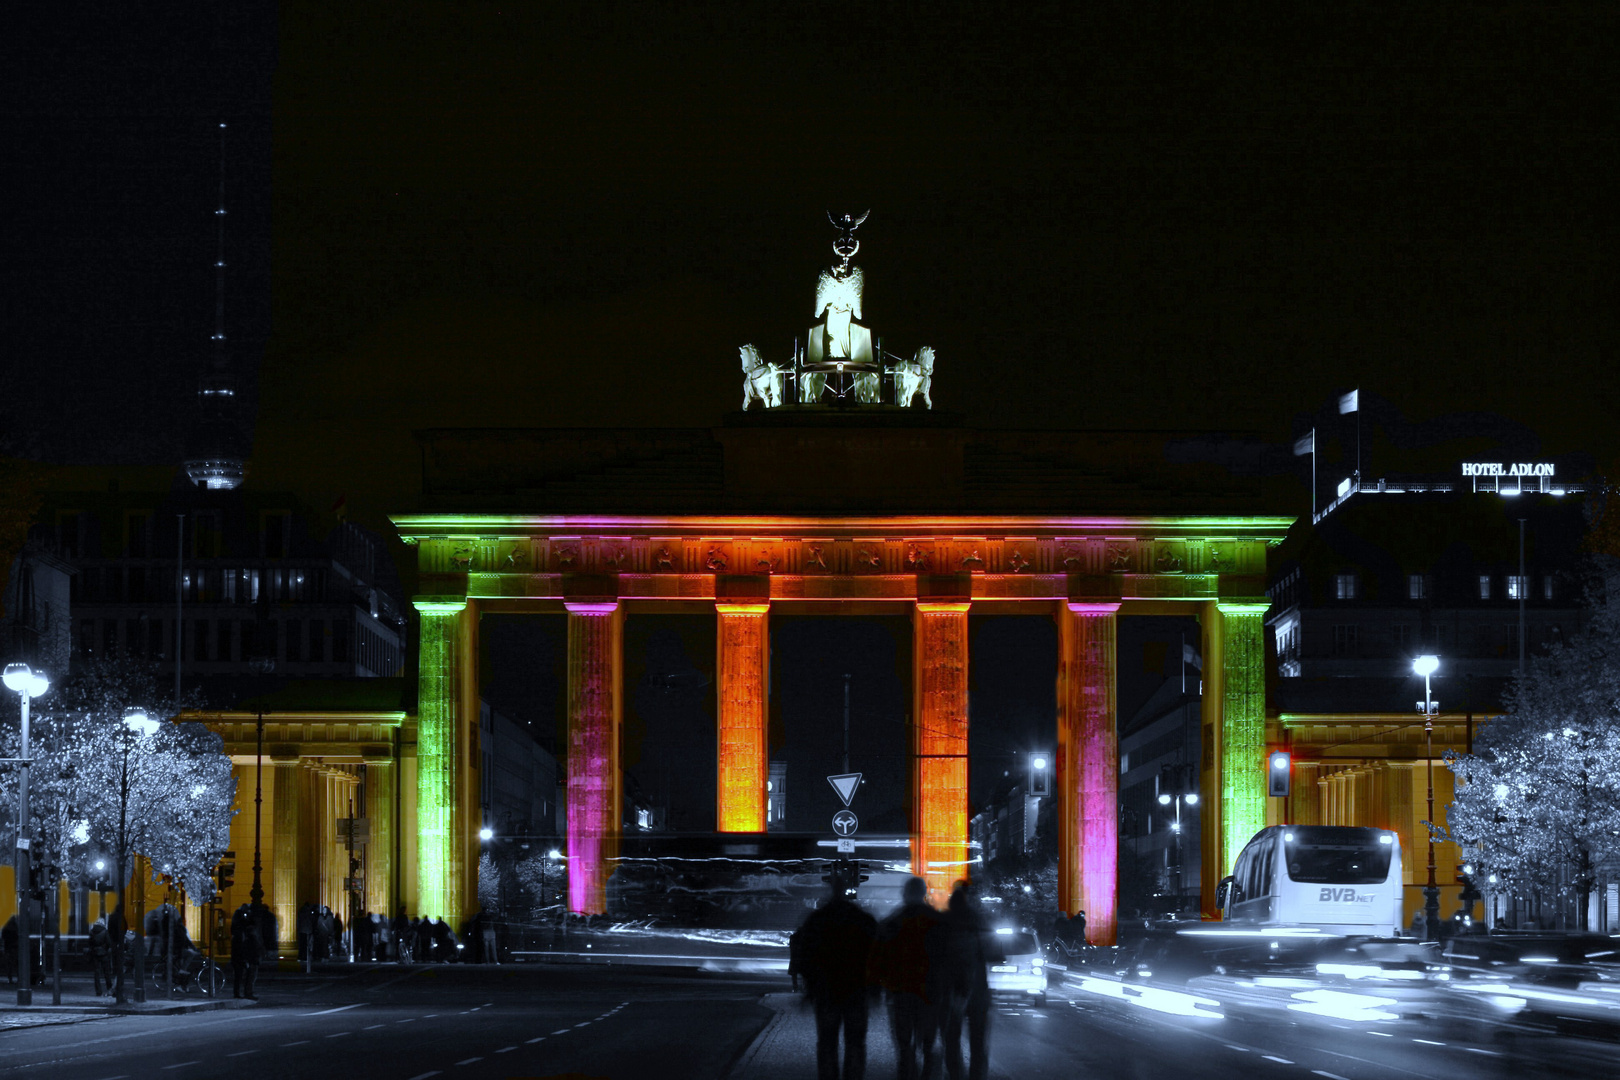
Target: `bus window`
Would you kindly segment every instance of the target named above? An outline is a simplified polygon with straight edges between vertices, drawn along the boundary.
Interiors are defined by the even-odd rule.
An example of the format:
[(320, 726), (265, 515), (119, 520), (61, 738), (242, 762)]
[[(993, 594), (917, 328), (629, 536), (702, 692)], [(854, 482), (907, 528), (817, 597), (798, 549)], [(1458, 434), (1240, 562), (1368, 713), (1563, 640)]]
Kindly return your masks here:
[(1288, 846), (1288, 875), (1291, 880), (1302, 883), (1363, 884), (1383, 883), (1388, 878), (1394, 845), (1381, 842), (1379, 830), (1368, 828), (1351, 829), (1315, 826), (1296, 826), (1293, 830), (1295, 838)]

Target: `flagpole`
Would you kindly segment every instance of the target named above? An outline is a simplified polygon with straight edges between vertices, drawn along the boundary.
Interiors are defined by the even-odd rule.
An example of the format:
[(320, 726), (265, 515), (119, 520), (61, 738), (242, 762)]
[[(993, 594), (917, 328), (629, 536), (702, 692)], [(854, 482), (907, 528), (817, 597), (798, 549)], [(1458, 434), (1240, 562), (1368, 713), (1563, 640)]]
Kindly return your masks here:
[(1314, 525), (1316, 518), (1317, 486), (1317, 452), (1316, 429), (1313, 424), (1311, 449), (1312, 461), (1312, 489), (1311, 514)]

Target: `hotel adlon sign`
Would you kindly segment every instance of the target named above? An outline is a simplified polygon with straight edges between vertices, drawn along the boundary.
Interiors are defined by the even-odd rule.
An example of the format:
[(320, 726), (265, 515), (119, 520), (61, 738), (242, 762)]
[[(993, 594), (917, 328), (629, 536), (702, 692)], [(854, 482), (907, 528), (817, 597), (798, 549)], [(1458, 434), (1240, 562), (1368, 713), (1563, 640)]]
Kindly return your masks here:
[(1492, 477), (1551, 477), (1555, 475), (1555, 466), (1551, 463), (1462, 462), (1462, 477), (1469, 478)]

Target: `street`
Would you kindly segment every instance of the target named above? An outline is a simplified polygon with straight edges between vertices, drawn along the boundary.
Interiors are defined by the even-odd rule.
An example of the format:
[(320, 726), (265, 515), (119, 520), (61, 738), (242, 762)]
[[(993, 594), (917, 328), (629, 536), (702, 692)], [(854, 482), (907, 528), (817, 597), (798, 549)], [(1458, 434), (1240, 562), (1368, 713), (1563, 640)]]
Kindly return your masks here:
[[(518, 964), (500, 967), (364, 965), (306, 976), (281, 974), (265, 979), (258, 1008), (176, 1016), (117, 1016), (0, 1034), (0, 1075), (96, 1080), (152, 1078), (372, 1076), (392, 1080), (563, 1075), (614, 1078), (665, 1077), (806, 1080), (814, 1076), (814, 1025), (780, 974)], [(1044, 1007), (998, 1001), (992, 1023), (992, 1076), (1020, 1080), (1085, 1076), (1134, 1077), (1333, 1078), (1601, 1076), (1614, 1072), (1614, 1041), (1519, 1025), (1469, 1023), (1437, 1016), (1356, 1020), (1267, 1006), (1262, 995), (1233, 1008), (1197, 988), (1122, 987), (1105, 979), (1065, 976)], [(874, 1010), (869, 1040), (871, 1077), (893, 1076), (893, 1057), (883, 1016)]]

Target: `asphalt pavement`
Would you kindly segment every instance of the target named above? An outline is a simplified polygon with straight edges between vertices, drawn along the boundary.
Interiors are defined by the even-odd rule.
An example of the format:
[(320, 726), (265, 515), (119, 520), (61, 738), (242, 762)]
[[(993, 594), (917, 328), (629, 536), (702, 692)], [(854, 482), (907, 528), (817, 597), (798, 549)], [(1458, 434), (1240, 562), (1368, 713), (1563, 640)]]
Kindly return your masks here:
[[(811, 1080), (815, 1074), (813, 1019), (779, 973), (537, 964), (493, 967), (356, 965), (303, 974), (274, 973), (261, 983), (261, 1001), (253, 1008), (174, 1016), (101, 1016), (0, 1033), (0, 1075), (70, 1080), (349, 1077), (413, 1080), (508, 1077), (700, 1078), (704, 1080)], [(1394, 1078), (1601, 1077), (1620, 1075), (1620, 1046), (1610, 1032), (1375, 1009), (1313, 1009), (1321, 991), (1217, 984), (1160, 986), (1071, 973), (1058, 977), (1045, 1006), (1014, 1000), (997, 1003), (992, 1021), (991, 1075), (999, 1080), (1089, 1077), (1210, 1077), (1234, 1080), (1390, 1080)], [(896, 1075), (885, 1019), (879, 1007), (870, 1020), (868, 1076), (881, 1080)]]

